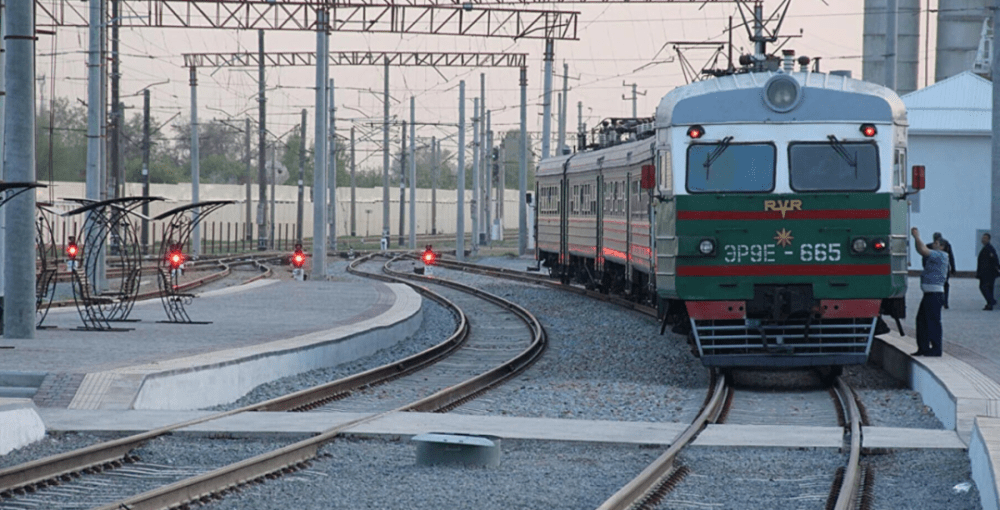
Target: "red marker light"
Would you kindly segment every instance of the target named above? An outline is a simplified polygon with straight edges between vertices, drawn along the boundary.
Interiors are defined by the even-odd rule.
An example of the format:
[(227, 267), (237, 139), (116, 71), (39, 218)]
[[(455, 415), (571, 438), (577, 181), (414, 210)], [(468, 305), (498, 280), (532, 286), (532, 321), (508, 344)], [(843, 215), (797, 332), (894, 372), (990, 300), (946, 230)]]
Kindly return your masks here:
[(78, 248), (76, 244), (69, 244), (67, 247), (67, 253), (68, 257), (72, 260), (75, 260), (77, 256), (78, 252)]
[(297, 252), (292, 256), (292, 264), (297, 268), (301, 268), (304, 264), (306, 258), (304, 254), (305, 253)]
[(432, 250), (431, 244), (427, 246), (421, 257), (424, 264), (427, 265), (434, 265), (436, 258), (436, 254)]
[(184, 255), (178, 251), (174, 251), (169, 254), (168, 259), (171, 269), (178, 269), (184, 262)]
[(873, 247), (875, 251), (881, 251), (885, 249), (886, 245), (885, 241), (879, 240), (877, 240), (873, 243)]
[(704, 136), (705, 132), (704, 128), (700, 125), (690, 126), (687, 132), (688, 136), (693, 139), (699, 139)]
[(860, 128), (861, 133), (866, 137), (874, 137), (877, 133), (876, 127), (872, 124), (863, 124)]

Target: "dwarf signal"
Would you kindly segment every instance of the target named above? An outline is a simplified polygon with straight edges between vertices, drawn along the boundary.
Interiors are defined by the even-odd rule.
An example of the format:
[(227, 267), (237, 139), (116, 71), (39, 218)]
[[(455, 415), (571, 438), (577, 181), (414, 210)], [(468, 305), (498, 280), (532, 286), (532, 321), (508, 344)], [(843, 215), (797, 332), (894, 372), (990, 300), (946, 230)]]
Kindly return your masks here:
[(434, 265), (436, 261), (436, 255), (433, 251), (431, 245), (427, 245), (422, 255), (421, 259), (425, 265)]
[(79, 249), (74, 236), (70, 236), (66, 248), (66, 252), (68, 260), (67, 265), (69, 270), (72, 271), (76, 269), (77, 260), (76, 260), (79, 253)]
[(181, 269), (185, 261), (185, 257), (183, 253), (179, 247), (172, 247), (168, 253), (167, 260), (170, 266), (171, 270)]
[(306, 259), (306, 255), (302, 247), (301, 243), (296, 243), (293, 253), (290, 260), (293, 266), (293, 276), (297, 281), (301, 281), (305, 280), (305, 276), (303, 268)]

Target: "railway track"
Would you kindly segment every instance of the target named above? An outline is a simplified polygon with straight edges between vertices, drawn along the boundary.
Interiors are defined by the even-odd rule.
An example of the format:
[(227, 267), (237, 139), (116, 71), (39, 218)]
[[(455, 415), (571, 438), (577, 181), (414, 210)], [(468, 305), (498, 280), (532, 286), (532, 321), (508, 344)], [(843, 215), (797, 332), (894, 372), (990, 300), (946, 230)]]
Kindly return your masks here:
[[(101, 507), (109, 509), (172, 508), (198, 501), (207, 502), (236, 487), (261, 481), (300, 469), (316, 456), (320, 446), (332, 440), (346, 430), (394, 412), (409, 411), (442, 412), (457, 406), (522, 371), (537, 359), (545, 347), (545, 334), (537, 320), (521, 307), (497, 297), (467, 287), (466, 292), (476, 293), (522, 319), (531, 338), (524, 350), (504, 362), (431, 394), (392, 409), (371, 413), (329, 429), (318, 435), (248, 459), (187, 478)], [(117, 468), (136, 461), (130, 452), (148, 441), (185, 427), (251, 411), (305, 409), (313, 408), (362, 388), (392, 380), (437, 361), (466, 341), (469, 335), (469, 322), (463, 315), (456, 333), (439, 345), (404, 360), (321, 386), (250, 406), (172, 425), (158, 429), (0, 470), (0, 501), (43, 491), (47, 488), (61, 485), (78, 477)], [(403, 273), (396, 272), (395, 276), (377, 275), (380, 279), (399, 280)], [(417, 286), (418, 291), (430, 296), (431, 290)], [(437, 297), (440, 302), (447, 303), (448, 299)]]
[[(698, 417), (685, 429), (665, 452), (631, 481), (600, 506), (600, 510), (654, 509), (687, 473), (685, 467), (675, 467), (676, 456), (692, 442), (708, 423), (722, 423), (738, 411), (733, 410), (734, 400), (746, 400), (748, 409), (760, 408), (761, 401), (750, 398), (737, 399), (738, 392), (725, 383), (725, 378), (713, 376), (715, 382)], [(861, 487), (871, 485), (871, 475), (861, 467), (861, 429), (863, 417), (854, 393), (839, 376), (828, 390), (807, 393), (820, 393), (820, 398), (813, 395), (805, 397), (815, 401), (822, 400), (828, 394), (833, 397), (833, 403), (827, 414), (791, 417), (786, 409), (782, 420), (794, 422), (799, 421), (803, 425), (826, 425), (831, 419), (844, 428), (846, 441), (850, 445), (848, 462), (834, 474), (826, 506), (829, 510), (845, 510), (857, 508), (860, 502), (867, 497)], [(619, 298), (614, 300), (600, 293), (574, 286), (566, 285), (519, 271), (454, 261), (438, 259), (438, 264), (449, 269), (540, 285), (584, 295), (615, 303), (651, 316), (656, 317), (655, 310)], [(760, 424), (774, 423), (776, 415), (757, 416)], [(796, 392), (800, 401), (803, 397), (803, 392)], [(774, 394), (769, 394), (768, 399), (776, 398)], [(742, 391), (746, 398), (750, 392)]]

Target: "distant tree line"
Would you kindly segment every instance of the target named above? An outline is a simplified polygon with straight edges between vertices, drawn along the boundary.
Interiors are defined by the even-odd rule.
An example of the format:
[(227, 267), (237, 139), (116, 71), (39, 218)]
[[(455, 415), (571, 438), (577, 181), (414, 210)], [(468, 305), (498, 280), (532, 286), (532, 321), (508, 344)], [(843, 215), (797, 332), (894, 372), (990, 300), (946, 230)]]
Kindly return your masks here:
[[(85, 181), (87, 157), (87, 110), (85, 105), (73, 102), (66, 98), (58, 98), (42, 106), (36, 121), (36, 173), (38, 181)], [(244, 124), (214, 118), (199, 123), (199, 161), (200, 182), (208, 184), (246, 184), (247, 170)], [(150, 183), (175, 183), (190, 182), (191, 123), (179, 117), (165, 125), (163, 119), (151, 114), (149, 172)], [(143, 115), (140, 111), (124, 119), (120, 141), (126, 182), (141, 182), (143, 123)], [(294, 184), (298, 182), (301, 145), (300, 129), (295, 129), (281, 140), (269, 139), (268, 153), (288, 169), (283, 181), (276, 184)], [(508, 190), (518, 188), (518, 131), (503, 133), (503, 148), (496, 161), (496, 169), (506, 161), (505, 183)], [(418, 188), (430, 188), (432, 184), (432, 157), (428, 144), (421, 143), (416, 150), (416, 175)], [(438, 183), (439, 189), (455, 189), (457, 182), (455, 170), (457, 159), (453, 151), (441, 149)], [(356, 182), (358, 187), (382, 187), (382, 158), (378, 157), (374, 167), (370, 162), (356, 169)], [(348, 144), (341, 139), (337, 152), (337, 187), (350, 187), (350, 156)], [(304, 168), (304, 181), (307, 186), (313, 183), (314, 145), (310, 143), (306, 148)], [(256, 124), (251, 124), (251, 177), (256, 184), (258, 150)], [(397, 145), (391, 161), (390, 181), (395, 188), (399, 185), (401, 155)], [(466, 188), (470, 190), (473, 183), (471, 153), (466, 159)], [(529, 158), (528, 177), (529, 186), (533, 185), (534, 165)]]

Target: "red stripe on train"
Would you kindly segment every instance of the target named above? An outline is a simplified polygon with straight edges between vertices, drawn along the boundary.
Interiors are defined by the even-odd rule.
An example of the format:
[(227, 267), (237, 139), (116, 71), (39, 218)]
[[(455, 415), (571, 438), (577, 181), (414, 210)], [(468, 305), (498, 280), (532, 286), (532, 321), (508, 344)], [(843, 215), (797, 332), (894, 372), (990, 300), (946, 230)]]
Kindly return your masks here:
[(889, 209), (870, 209), (866, 210), (820, 210), (786, 211), (784, 218), (780, 211), (678, 211), (678, 220), (772, 220), (776, 219), (803, 220), (866, 219), (888, 219), (890, 215)]
[(890, 264), (838, 264), (836, 265), (746, 265), (734, 266), (730, 265), (722, 266), (681, 266), (677, 268), (677, 276), (692, 277), (745, 276), (869, 276), (890, 275)]

